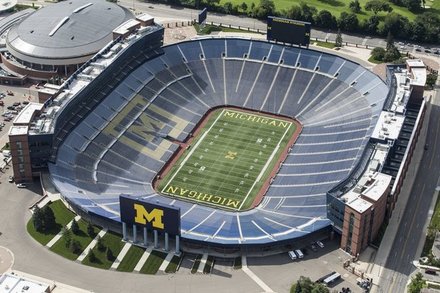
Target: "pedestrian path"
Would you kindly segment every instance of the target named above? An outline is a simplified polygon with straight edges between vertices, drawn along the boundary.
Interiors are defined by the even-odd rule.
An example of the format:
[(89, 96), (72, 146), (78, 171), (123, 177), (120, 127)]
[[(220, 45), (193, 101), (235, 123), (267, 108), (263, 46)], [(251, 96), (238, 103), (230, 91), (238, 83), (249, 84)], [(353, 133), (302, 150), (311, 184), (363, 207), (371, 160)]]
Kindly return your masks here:
[[(61, 230), (53, 239), (46, 244), (46, 247), (50, 248), (61, 238), (63, 234), (63, 230)], [(73, 221), (72, 219), (66, 226), (67, 229), (70, 229), (72, 225)], [(73, 219), (78, 222), (81, 218), (82, 217), (78, 215)]]
[(148, 247), (150, 248), (147, 248), (141, 258), (137, 264), (134, 269), (135, 272), (140, 272), (144, 264), (148, 258), (152, 250), (152, 247)]
[(111, 267), (111, 269), (116, 270), (125, 256), (132, 245), (132, 244), (127, 242), (122, 249), (116, 258)]
[(208, 254), (207, 253), (203, 254), (203, 255), (200, 261), (200, 263), (198, 269), (198, 273), (203, 273), (205, 265), (206, 265), (207, 257), (208, 259)]
[(97, 235), (84, 250), (81, 254), (77, 259), (78, 262), (82, 262), (86, 256), (87, 256), (90, 251), (91, 250), (95, 247), (97, 243), (99, 238), (101, 238), (106, 234), (107, 230), (108, 229), (102, 229)]
[(170, 262), (174, 255), (174, 252), (169, 252), (159, 268), (159, 271), (165, 272), (165, 270), (168, 266)]
[(263, 292), (275, 292), (267, 285), (253, 272), (248, 268), (247, 264), (247, 260), (246, 256), (242, 256), (242, 270), (256, 283), (265, 291)]

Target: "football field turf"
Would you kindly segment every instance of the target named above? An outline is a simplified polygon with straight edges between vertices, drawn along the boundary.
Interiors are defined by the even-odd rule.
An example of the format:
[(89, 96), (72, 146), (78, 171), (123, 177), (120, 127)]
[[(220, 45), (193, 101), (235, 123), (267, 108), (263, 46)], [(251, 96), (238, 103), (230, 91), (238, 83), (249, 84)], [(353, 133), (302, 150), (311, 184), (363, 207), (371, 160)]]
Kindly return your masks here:
[(158, 184), (158, 191), (166, 195), (230, 210), (240, 211), (250, 209), (263, 184), (268, 178), (283, 151), (297, 128), (296, 122), (256, 113), (223, 108), (213, 112), (204, 126), (170, 170)]

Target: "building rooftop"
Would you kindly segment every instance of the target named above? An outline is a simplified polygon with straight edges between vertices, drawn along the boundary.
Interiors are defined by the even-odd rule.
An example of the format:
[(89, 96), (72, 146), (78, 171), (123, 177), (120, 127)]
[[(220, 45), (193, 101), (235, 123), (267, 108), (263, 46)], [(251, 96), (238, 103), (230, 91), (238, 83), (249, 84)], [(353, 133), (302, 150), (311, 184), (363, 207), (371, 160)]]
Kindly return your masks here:
[(377, 172), (371, 176), (364, 186), (366, 189), (361, 194), (373, 201), (377, 201), (384, 195), (385, 191), (389, 188), (391, 181), (392, 177), (389, 175)]
[(137, 19), (141, 21), (150, 21), (154, 19), (153, 16), (152, 16), (147, 13), (143, 13), (141, 14), (136, 16), (136, 20)]
[(401, 129), (405, 118), (403, 115), (396, 114), (391, 112), (382, 111), (380, 115), (377, 123), (371, 137), (380, 140), (388, 140), (386, 139), (394, 140), (398, 138)]
[(9, 10), (13, 8), (18, 2), (18, 0), (0, 0), (0, 12), (4, 12)]
[(134, 17), (130, 11), (113, 3), (103, 0), (72, 0), (68, 1), (62, 1), (52, 5), (49, 5), (31, 14), (22, 21), (11, 28), (7, 36), (7, 49), (16, 57), (29, 62), (40, 64), (38, 58), (55, 59), (61, 59), (85, 56), (91, 56), (97, 52), (112, 40), (112, 33), (113, 29), (128, 20)]
[(26, 135), (28, 132), (29, 127), (27, 126), (18, 126), (14, 125), (10, 127), (9, 131), (9, 135)]
[(118, 34), (123, 35), (129, 32), (135, 26), (140, 24), (140, 22), (134, 19), (130, 19), (123, 23), (119, 26), (113, 30), (113, 33), (117, 33)]
[(19, 113), (16, 117), (13, 122), (14, 125), (26, 124), (26, 125), (30, 123), (32, 119), (35, 112), (36, 111), (40, 111), (42, 110), (44, 105), (39, 103), (30, 103), (24, 107)]
[(29, 293), (43, 293), (50, 292), (50, 286), (47, 284), (41, 282), (37, 282), (32, 280), (23, 278), (12, 274), (7, 273), (0, 276), (0, 293), (20, 293), (24, 292)]

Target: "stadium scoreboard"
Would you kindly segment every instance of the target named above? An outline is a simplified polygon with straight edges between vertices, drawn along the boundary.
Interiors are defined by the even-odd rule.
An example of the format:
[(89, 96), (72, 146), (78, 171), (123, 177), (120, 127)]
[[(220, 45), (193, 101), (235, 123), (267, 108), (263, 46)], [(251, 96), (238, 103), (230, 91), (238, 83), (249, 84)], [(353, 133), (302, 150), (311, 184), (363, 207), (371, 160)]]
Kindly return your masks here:
[(135, 225), (147, 228), (148, 229), (161, 231), (173, 235), (180, 235), (180, 209), (169, 205), (165, 205), (158, 203), (154, 203), (132, 198), (132, 197), (125, 195), (120, 195), (119, 199), (120, 203), (120, 213), (121, 221), (129, 225)]
[(293, 44), (303, 46), (308, 46), (310, 42), (311, 23), (295, 20), (270, 16), (269, 15), (267, 22), (267, 40)]

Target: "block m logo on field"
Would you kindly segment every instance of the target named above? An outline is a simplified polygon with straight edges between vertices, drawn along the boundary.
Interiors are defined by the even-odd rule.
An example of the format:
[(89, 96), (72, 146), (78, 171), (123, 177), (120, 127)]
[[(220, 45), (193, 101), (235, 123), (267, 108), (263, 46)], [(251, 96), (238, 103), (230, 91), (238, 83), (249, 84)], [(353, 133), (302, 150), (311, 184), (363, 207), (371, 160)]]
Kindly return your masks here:
[(135, 222), (139, 224), (145, 225), (148, 222), (150, 222), (154, 228), (163, 229), (164, 229), (164, 224), (162, 219), (165, 211), (155, 208), (148, 212), (144, 206), (139, 204), (134, 204), (134, 208), (136, 212), (135, 217)]

